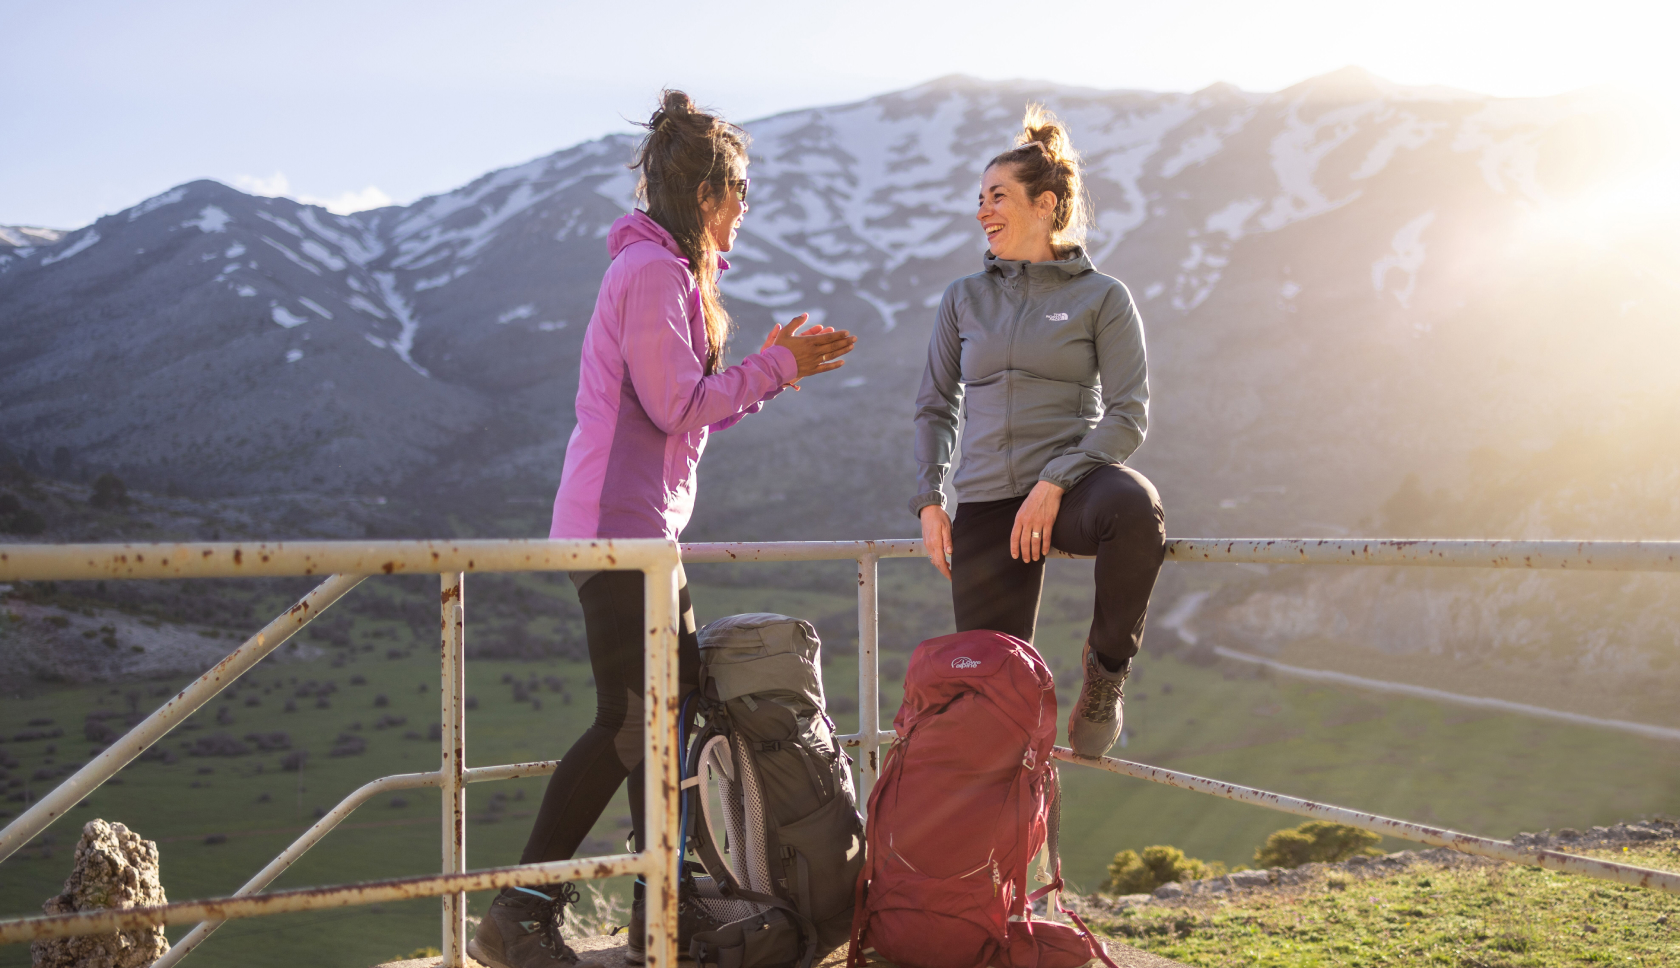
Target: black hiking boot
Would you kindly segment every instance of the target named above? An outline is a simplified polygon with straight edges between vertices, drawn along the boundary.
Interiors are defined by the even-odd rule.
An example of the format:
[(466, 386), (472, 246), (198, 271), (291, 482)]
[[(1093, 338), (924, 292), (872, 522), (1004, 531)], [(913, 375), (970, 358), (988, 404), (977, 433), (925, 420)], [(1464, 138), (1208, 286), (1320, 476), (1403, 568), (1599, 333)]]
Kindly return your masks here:
[(1074, 704), (1068, 723), (1069, 746), (1076, 755), (1089, 758), (1101, 757), (1109, 751), (1117, 740), (1123, 728), (1123, 685), (1129, 673), (1130, 664), (1113, 673), (1106, 669), (1087, 641), (1083, 657), (1084, 679), (1081, 691)]
[[(679, 960), (692, 961), (689, 946), (696, 933), (714, 930), (722, 925), (722, 921), (711, 918), (686, 896), (679, 899), (678, 910), (678, 948)], [(646, 962), (646, 909), (644, 897), (633, 898), (630, 921), (627, 931), (627, 948), (624, 956), (627, 963), (639, 965)]]
[(561, 937), (564, 905), (576, 903), (579, 894), (573, 885), (563, 884), (542, 889), (505, 888), (494, 900), (472, 939), (467, 943), (467, 954), (488, 968), (607, 968), (606, 962), (595, 956), (580, 956)]

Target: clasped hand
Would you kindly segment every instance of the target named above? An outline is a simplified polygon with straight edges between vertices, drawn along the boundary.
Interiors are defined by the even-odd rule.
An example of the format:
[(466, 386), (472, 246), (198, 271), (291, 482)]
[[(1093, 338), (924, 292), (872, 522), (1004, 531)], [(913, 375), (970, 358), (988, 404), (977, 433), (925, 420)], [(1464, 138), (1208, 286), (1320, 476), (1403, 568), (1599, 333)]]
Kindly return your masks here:
[(849, 332), (823, 326), (813, 326), (800, 333), (798, 329), (808, 321), (809, 314), (801, 314), (783, 325), (773, 325), (761, 348), (761, 353), (774, 346), (783, 346), (793, 353), (798, 368), (796, 378), (789, 384), (797, 387), (798, 380), (806, 376), (839, 368), (845, 361), (838, 358), (852, 351), (858, 341)]

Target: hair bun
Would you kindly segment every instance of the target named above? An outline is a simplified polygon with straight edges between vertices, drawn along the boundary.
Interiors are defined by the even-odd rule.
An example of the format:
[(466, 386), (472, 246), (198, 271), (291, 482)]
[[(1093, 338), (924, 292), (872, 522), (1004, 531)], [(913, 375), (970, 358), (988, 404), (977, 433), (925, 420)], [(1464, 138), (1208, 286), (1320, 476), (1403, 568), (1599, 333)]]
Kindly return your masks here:
[(667, 89), (661, 93), (661, 103), (644, 127), (650, 130), (658, 130), (668, 121), (687, 118), (700, 112), (691, 97), (681, 90)]
[(691, 98), (682, 90), (666, 89), (662, 93), (661, 111), (673, 115), (684, 115), (694, 113), (697, 107)]
[(1017, 140), (1017, 145), (1040, 144), (1050, 160), (1060, 165), (1075, 166), (1078, 162), (1078, 156), (1072, 146), (1071, 139), (1065, 127), (1054, 114), (1040, 104), (1031, 104), (1027, 108), (1023, 118), (1023, 131)]

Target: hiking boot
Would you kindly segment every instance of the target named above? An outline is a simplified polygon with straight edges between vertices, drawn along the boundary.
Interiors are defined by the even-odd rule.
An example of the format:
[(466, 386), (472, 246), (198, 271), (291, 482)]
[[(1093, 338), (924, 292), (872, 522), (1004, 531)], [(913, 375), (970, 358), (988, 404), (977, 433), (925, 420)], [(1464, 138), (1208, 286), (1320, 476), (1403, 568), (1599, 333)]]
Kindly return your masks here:
[(1114, 673), (1107, 670), (1086, 642), (1083, 655), (1084, 681), (1068, 722), (1069, 745), (1076, 755), (1093, 758), (1105, 755), (1119, 738), (1123, 725), (1123, 685), (1129, 673), (1129, 664)]
[[(678, 946), (679, 960), (691, 961), (690, 944), (696, 933), (714, 930), (724, 924), (702, 910), (687, 896), (679, 898), (678, 911)], [(629, 927), (627, 931), (627, 947), (624, 957), (629, 964), (645, 964), (646, 930), (645, 898), (633, 898)]]
[(583, 958), (562, 940), (563, 906), (577, 902), (578, 892), (571, 884), (564, 884), (539, 890), (507, 887), (496, 897), (467, 947), (467, 954), (488, 968), (607, 968), (607, 963), (593, 954)]

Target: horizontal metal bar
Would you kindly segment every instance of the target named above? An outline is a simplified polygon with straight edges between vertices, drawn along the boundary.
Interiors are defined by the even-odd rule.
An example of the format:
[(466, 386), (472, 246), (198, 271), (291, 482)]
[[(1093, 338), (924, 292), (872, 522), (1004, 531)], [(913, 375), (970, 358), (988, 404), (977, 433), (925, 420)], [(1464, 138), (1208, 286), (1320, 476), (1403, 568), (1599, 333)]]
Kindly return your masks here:
[(1573, 570), (1590, 571), (1680, 571), (1680, 541), (1603, 541), (1419, 540), (1347, 538), (1336, 539), (1170, 539), (1166, 559), (1175, 562), (1428, 566)]
[[(863, 733), (842, 734), (836, 737), (844, 746), (849, 748), (864, 746)], [(897, 739), (896, 731), (892, 730), (877, 732), (875, 739), (875, 746), (888, 744)]]
[(300, 911), (348, 907), (467, 891), (478, 891), (510, 886), (533, 886), (571, 880), (605, 878), (647, 873), (653, 862), (645, 853), (637, 855), (621, 854), (489, 869), (449, 875), (436, 874), (327, 887), (307, 888), (242, 897), (232, 897), (123, 909), (110, 909), (0, 921), (0, 944), (68, 936), (106, 934), (155, 926), (207, 921), (222, 921)]
[(921, 539), (892, 539), (837, 541), (802, 541), (686, 543), (681, 546), (683, 563), (760, 562), (780, 562), (810, 560), (853, 560), (863, 556), (882, 558), (919, 557), (923, 555)]
[(638, 569), (667, 561), (677, 550), (673, 542), (657, 539), (542, 540), (480, 539), (451, 541), (315, 541), (268, 543), (0, 545), (0, 581), (279, 576), (337, 573), (362, 574)]
[[(272, 882), (360, 806), (373, 797), (392, 790), (437, 787), (442, 781), (441, 771), (387, 776), (367, 783), (347, 796), (245, 884), (232, 896), (241, 897), (255, 894)], [(150, 968), (171, 968), (200, 944), (224, 922), (213, 920), (201, 922), (154, 963)]]
[(463, 772), (464, 782), (471, 783), (522, 778), (552, 774), (558, 766), (558, 761), (553, 760), (531, 762), (465, 769)]
[[(1167, 541), (1166, 560), (1174, 562), (1418, 566), (1548, 569), (1595, 571), (1680, 571), (1680, 541), (1461, 540), (1455, 539), (1427, 540), (1363, 538), (1321, 539), (1265, 538), (1233, 539), (1209, 538), (1180, 538)], [(871, 554), (880, 557), (920, 557), (925, 554), (920, 539), (888, 539), (871, 541), (696, 543), (682, 545), (683, 560), (688, 563), (749, 561), (841, 560)], [(1054, 557), (1084, 558), (1057, 550)]]
[(0, 832), (0, 861), (4, 860), (187, 718), (363, 580), (363, 576), (338, 574), (329, 578), (162, 706), (43, 797)]
[[(309, 542), (243, 545), (238, 543), (119, 545), (0, 545), (0, 580), (50, 580), (307, 575), (331, 572), (363, 574), (623, 569), (640, 568), (659, 557), (655, 549), (671, 545), (656, 539), (573, 541), (485, 539), (456, 541)], [(1176, 562), (1393, 565), (1629, 571), (1680, 571), (1680, 542), (1345, 539), (1193, 539), (1169, 539), (1165, 557)], [(915, 538), (868, 541), (727, 543), (695, 543), (682, 546), (683, 560), (693, 563), (745, 561), (846, 560), (868, 553), (880, 558), (922, 556), (921, 542)]]
[(1517, 847), (1511, 843), (1403, 821), (1256, 789), (1109, 757), (1087, 758), (1075, 755), (1068, 748), (1056, 747), (1052, 755), (1058, 760), (1299, 815), (1341, 823), (1385, 835), (1495, 859), (1680, 894), (1680, 873), (1650, 869), (1548, 850)]

